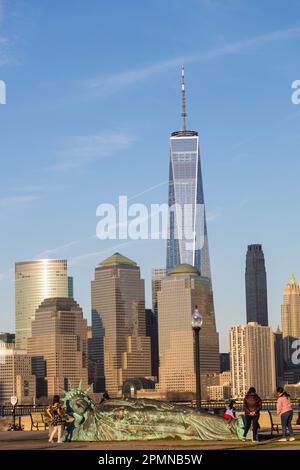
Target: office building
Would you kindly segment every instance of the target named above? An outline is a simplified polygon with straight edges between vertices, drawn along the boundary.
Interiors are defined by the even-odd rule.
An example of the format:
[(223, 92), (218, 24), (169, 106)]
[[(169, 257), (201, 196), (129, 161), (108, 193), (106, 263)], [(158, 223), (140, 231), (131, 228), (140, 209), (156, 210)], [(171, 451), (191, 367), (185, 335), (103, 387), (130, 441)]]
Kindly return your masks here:
[(151, 355), (150, 338), (146, 336), (146, 327), (144, 281), (140, 276), (140, 270), (135, 262), (118, 253), (116, 253), (107, 259), (99, 263), (95, 270), (95, 277), (92, 283), (92, 340), (90, 356), (95, 366), (95, 392), (108, 391), (110, 395), (115, 396), (122, 394), (123, 385), (130, 379), (151, 377)]
[(32, 321), (35, 317), (35, 312), (44, 299), (54, 297), (68, 297), (68, 291), (67, 260), (43, 259), (45, 260), (38, 260), (19, 262), (15, 264), (15, 317), (16, 339), (16, 349), (27, 349), (27, 338), (31, 336), (31, 327)]
[(35, 318), (32, 322), (32, 335), (28, 340), (28, 353), (34, 357), (43, 357), (46, 365), (46, 378), (48, 396), (59, 394), (64, 390), (68, 390), (82, 382), (82, 387), (88, 387), (87, 352), (87, 320), (83, 318), (83, 313), (81, 308), (75, 300), (67, 297), (63, 298), (55, 298), (45, 299), (36, 311)]
[(263, 326), (253, 322), (246, 325), (236, 326), (231, 327), (230, 332), (230, 355), (231, 363), (232, 393), (234, 398), (243, 398), (250, 387), (254, 387), (259, 395), (263, 398), (272, 398), (276, 389), (276, 376), (275, 365), (274, 342), (274, 336), (270, 327)]
[(203, 396), (206, 394), (206, 382), (205, 378), (207, 374), (219, 373), (220, 368), (219, 349), (219, 339), (216, 328), (210, 279), (202, 277), (193, 265), (183, 264), (172, 269), (167, 277), (161, 281), (161, 289), (157, 294), (158, 302), (159, 360), (159, 383), (156, 388), (167, 395), (172, 393), (175, 399), (190, 393), (195, 394), (195, 371), (193, 331), (191, 325), (191, 316), (196, 304), (204, 319), (200, 335), (200, 368)]
[(246, 304), (247, 322), (256, 322), (261, 325), (268, 326), (268, 316), (267, 293), (267, 285), (265, 263), (264, 255), (261, 244), (253, 244), (248, 246), (246, 258), (245, 284), (246, 290)]

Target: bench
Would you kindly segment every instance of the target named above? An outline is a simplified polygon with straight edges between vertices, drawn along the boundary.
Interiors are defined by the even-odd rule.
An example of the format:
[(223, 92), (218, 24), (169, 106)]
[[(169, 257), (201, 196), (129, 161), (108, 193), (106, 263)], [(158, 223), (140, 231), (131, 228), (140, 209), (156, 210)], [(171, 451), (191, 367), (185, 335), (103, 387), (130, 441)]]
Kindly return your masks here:
[(279, 427), (281, 427), (281, 420), (280, 416), (275, 415), (269, 410), (268, 409), (269, 419), (270, 417), (271, 431), (271, 437), (273, 436), (273, 432), (276, 431), (278, 435), (279, 433)]
[[(281, 417), (276, 414), (273, 411), (273, 413), (269, 410), (268, 409), (268, 413), (270, 421), (271, 432), (271, 436), (273, 436), (273, 432), (276, 431), (277, 434), (279, 434), (282, 427), (281, 424)], [(298, 410), (294, 410), (293, 416), (292, 423), (293, 428), (299, 429), (300, 421), (300, 415)]]
[(47, 429), (48, 425), (44, 416), (43, 413), (39, 412), (32, 412), (30, 413), (31, 423), (31, 431), (35, 429), (38, 430), (41, 428), (45, 430)]

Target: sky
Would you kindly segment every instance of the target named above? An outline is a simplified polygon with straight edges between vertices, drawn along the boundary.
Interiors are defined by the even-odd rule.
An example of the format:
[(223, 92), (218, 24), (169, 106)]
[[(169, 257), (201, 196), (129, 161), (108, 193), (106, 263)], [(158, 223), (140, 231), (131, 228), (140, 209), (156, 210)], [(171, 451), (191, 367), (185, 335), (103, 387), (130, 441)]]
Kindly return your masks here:
[(188, 127), (199, 132), (217, 327), (220, 334), (221, 351), (228, 351), (228, 333), (230, 325), (246, 323), (244, 273), (247, 244), (262, 243), (267, 271), (269, 318), (273, 329), (279, 324), (283, 290), (292, 272), (300, 279), (299, 158), (300, 105), (292, 104), (292, 82), (300, 79), (300, 1), (218, 0), (91, 0), (87, 2), (76, 0), (0, 0), (0, 79), (6, 83), (6, 104), (0, 107), (0, 331), (14, 331), (14, 262), (28, 259), (53, 258), (68, 258), (70, 276), (74, 276), (74, 295), (90, 321), (90, 285), (96, 264), (117, 251), (135, 260), (140, 266), (146, 285), (146, 304), (151, 306), (151, 268), (165, 265), (166, 245), (165, 240), (99, 240), (96, 236), (96, 207), (102, 203), (118, 204), (119, 195), (127, 195), (133, 202), (149, 204), (167, 202), (169, 136), (172, 131), (180, 129), (180, 65), (185, 64)]

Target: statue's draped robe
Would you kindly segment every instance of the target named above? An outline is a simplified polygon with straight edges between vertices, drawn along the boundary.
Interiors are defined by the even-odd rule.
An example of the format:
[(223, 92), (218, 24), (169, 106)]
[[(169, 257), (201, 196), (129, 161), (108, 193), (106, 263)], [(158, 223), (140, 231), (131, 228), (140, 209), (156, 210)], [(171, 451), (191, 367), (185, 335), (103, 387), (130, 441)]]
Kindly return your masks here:
[(173, 439), (192, 440), (228, 440), (237, 439), (242, 436), (243, 426), (241, 418), (236, 421), (229, 422), (222, 418), (203, 411), (199, 412), (188, 407), (178, 406), (165, 402), (139, 399), (141, 400), (108, 400), (97, 408), (87, 411), (82, 422), (71, 430), (70, 440), (102, 441), (135, 440)]

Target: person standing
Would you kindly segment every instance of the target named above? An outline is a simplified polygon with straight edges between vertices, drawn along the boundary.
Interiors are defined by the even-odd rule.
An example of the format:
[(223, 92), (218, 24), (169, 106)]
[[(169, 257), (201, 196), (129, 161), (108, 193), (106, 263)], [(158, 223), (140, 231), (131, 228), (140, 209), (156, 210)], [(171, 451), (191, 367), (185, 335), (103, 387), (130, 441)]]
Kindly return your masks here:
[(282, 429), (282, 438), (278, 440), (281, 442), (287, 442), (287, 429), (289, 434), (289, 441), (294, 441), (295, 439), (293, 435), (292, 423), (293, 413), (292, 405), (291, 403), (290, 396), (282, 387), (278, 387), (277, 390), (278, 395), (277, 406), (277, 415), (280, 415), (281, 419)]
[(52, 432), (51, 433), (49, 438), (49, 442), (53, 443), (53, 439), (57, 433), (57, 443), (62, 443), (61, 436), (62, 438), (62, 432), (64, 424), (64, 419), (63, 412), (62, 408), (60, 404), (60, 398), (58, 395), (54, 395), (52, 405), (47, 409), (47, 413), (51, 419)]
[(262, 399), (258, 396), (254, 387), (250, 387), (246, 395), (245, 396), (243, 406), (244, 404), (245, 420), (245, 425), (243, 437), (242, 441), (245, 441), (248, 432), (252, 424), (253, 431), (253, 435), (252, 442), (258, 442), (258, 436), (259, 420), (260, 412), (262, 405)]

